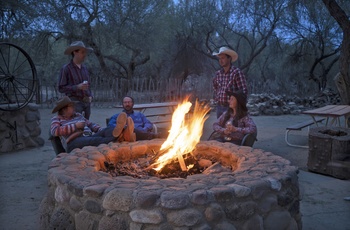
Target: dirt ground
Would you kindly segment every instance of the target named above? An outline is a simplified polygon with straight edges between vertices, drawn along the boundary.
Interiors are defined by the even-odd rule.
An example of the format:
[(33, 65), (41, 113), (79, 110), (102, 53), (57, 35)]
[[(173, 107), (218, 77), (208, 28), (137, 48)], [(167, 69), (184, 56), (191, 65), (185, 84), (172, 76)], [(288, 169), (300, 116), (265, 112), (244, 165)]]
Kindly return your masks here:
[[(281, 156), (291, 161), (292, 164), (298, 166), (300, 170), (299, 179), (301, 198), (300, 208), (302, 215), (303, 229), (313, 230), (328, 229), (342, 230), (346, 229), (350, 229), (350, 202), (343, 199), (350, 196), (350, 180), (341, 180), (328, 176), (308, 172), (307, 167), (308, 149), (302, 148), (291, 147), (286, 144), (284, 140), (286, 127), (309, 118), (305, 115), (284, 115), (282, 116), (258, 116), (253, 118), (257, 125), (258, 129), (258, 141), (254, 143), (254, 148), (258, 148)], [(27, 229), (38, 229), (39, 218), (38, 211), (39, 205), (47, 190), (47, 168), (49, 163), (55, 156), (51, 144), (47, 139), (51, 116), (51, 109), (40, 109), (41, 121), (42, 137), (46, 140), (45, 145), (39, 148), (30, 149), (12, 152), (0, 155), (0, 229), (8, 230)], [(90, 120), (103, 125), (105, 124), (105, 119), (118, 111), (113, 108), (93, 108)], [(307, 129), (299, 132), (295, 132), (290, 135), (290, 141), (298, 144), (307, 145)], [(215, 112), (212, 112), (205, 124), (202, 140), (206, 140), (209, 136), (212, 130), (212, 124), (215, 119)]]

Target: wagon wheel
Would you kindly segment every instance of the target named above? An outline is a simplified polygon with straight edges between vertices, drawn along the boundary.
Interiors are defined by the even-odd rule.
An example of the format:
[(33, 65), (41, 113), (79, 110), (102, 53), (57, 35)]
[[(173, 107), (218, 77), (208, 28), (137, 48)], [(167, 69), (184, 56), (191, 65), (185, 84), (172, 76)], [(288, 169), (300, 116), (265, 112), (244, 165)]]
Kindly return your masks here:
[(37, 83), (37, 74), (35, 66), (32, 60), (28, 54), (21, 48), (13, 44), (5, 42), (1, 42), (0, 45), (0, 110), (9, 111), (19, 110), (27, 105), (32, 99), (35, 94)]

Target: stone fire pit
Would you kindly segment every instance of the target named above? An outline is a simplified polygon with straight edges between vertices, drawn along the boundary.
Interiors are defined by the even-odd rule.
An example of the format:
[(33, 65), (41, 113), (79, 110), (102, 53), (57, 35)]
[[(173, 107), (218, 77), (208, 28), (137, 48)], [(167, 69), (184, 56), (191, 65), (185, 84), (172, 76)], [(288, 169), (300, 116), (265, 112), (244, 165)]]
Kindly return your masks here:
[(95, 147), (86, 147), (74, 150), (70, 154), (62, 153), (50, 163), (48, 174), (48, 191), (40, 206), (40, 229), (47, 229), (196, 229), (301, 229), (301, 215), (299, 209), (299, 200), (298, 169), (290, 164), (288, 160), (262, 150), (211, 141), (200, 142), (193, 153), (204, 158), (215, 158), (223, 165), (231, 165), (233, 170), (214, 170), (208, 174), (198, 174), (182, 178), (161, 179), (157, 177), (152, 177), (141, 179), (125, 176), (112, 177), (110, 174), (100, 171), (104, 166), (105, 161), (115, 162), (136, 159), (153, 150), (158, 151), (164, 140), (157, 139), (150, 141), (143, 141), (131, 143), (112, 143)]

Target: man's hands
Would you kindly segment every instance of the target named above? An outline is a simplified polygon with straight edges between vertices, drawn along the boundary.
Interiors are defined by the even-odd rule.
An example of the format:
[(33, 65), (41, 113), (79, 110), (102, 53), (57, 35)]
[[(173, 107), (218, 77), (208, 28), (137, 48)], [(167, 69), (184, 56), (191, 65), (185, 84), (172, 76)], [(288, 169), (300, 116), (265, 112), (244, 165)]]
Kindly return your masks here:
[(77, 129), (84, 129), (85, 125), (85, 122), (84, 121), (80, 121), (80, 122), (75, 123)]
[(85, 82), (85, 81), (77, 85), (77, 88), (80, 90), (88, 90), (89, 86), (88, 82)]

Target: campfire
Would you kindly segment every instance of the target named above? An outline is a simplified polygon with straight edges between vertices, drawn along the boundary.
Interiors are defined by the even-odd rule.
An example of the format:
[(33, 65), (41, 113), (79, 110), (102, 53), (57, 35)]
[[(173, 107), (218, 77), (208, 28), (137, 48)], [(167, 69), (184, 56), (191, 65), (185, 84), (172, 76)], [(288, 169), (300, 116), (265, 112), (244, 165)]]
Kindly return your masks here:
[(190, 115), (189, 113), (193, 104), (186, 98), (176, 109), (173, 114), (172, 117), (171, 127), (167, 138), (158, 152), (154, 151), (135, 161), (131, 162), (120, 162), (116, 164), (104, 162), (108, 172), (114, 176), (121, 175), (129, 175), (135, 177), (154, 176), (158, 176), (162, 178), (171, 177), (185, 177), (194, 174), (204, 172), (206, 164), (202, 164), (191, 154), (200, 140), (203, 130), (204, 123), (208, 117), (207, 115), (210, 110), (209, 104), (202, 104), (196, 101), (192, 112)]

